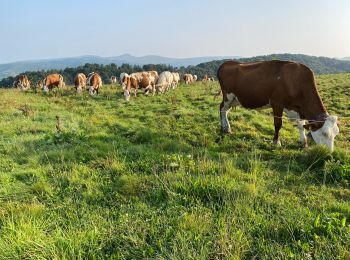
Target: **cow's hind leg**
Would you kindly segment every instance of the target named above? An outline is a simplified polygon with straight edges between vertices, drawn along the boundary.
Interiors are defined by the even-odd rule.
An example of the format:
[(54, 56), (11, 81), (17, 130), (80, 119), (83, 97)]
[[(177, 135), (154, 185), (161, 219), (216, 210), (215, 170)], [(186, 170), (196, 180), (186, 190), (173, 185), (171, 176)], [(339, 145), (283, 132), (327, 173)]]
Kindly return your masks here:
[(274, 123), (275, 132), (274, 134), (273, 143), (278, 146), (281, 146), (281, 143), (279, 137), (279, 132), (282, 126), (282, 120), (283, 108), (282, 108), (278, 106), (273, 106), (271, 103), (272, 109), (273, 107)]
[(228, 117), (228, 112), (236, 99), (235, 95), (232, 93), (228, 93), (230, 94), (223, 93), (223, 100), (221, 104), (220, 105), (220, 111), (221, 123), (221, 127), (222, 133), (231, 133), (230, 122), (229, 124)]

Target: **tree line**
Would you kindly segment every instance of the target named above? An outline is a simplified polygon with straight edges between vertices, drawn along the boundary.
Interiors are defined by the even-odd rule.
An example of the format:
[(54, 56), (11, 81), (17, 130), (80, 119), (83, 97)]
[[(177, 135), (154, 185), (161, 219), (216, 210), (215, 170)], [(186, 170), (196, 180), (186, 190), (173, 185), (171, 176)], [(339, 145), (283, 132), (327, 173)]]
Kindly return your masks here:
[[(111, 76), (116, 76), (119, 78), (120, 73), (125, 72), (129, 74), (134, 72), (155, 70), (159, 73), (166, 71), (178, 72), (182, 75), (186, 73), (196, 74), (201, 79), (206, 73), (205, 69), (197, 66), (179, 67), (174, 67), (169, 65), (161, 64), (149, 64), (141, 66), (137, 65), (121, 64), (123, 65), (119, 66), (113, 63), (108, 65), (97, 64), (93, 64), (87, 63), (87, 64), (73, 68), (72, 67), (68, 67), (64, 69), (58, 69), (34, 71), (28, 71), (20, 74), (16, 76), (12, 76), (5, 78), (0, 81), (0, 87), (12, 87), (15, 80), (18, 76), (22, 74), (26, 74), (31, 82), (31, 85), (34, 86), (39, 80), (43, 80), (46, 76), (52, 73), (58, 73), (62, 75), (66, 84), (74, 84), (74, 78), (77, 73), (83, 73), (87, 75), (91, 72), (95, 72), (99, 73), (102, 79), (105, 84), (110, 84), (110, 80)], [(210, 76), (216, 76), (214, 74)]]
[[(137, 65), (122, 64), (121, 66), (112, 63), (108, 65), (94, 64), (88, 64), (74, 68), (69, 67), (61, 70), (51, 70), (31, 71), (25, 72), (32, 84), (36, 84), (37, 80), (42, 80), (49, 74), (54, 73), (58, 73), (62, 75), (66, 84), (73, 84), (74, 77), (78, 73), (83, 73), (87, 75), (91, 72), (94, 71), (100, 74), (104, 83), (106, 84), (110, 83), (111, 76), (119, 76), (121, 72), (131, 73), (136, 72), (154, 70), (160, 73), (163, 71), (168, 71), (179, 72), (181, 76), (185, 73), (196, 74), (200, 80), (206, 74), (210, 77), (216, 78), (216, 74), (219, 67), (225, 60), (215, 60), (208, 62), (199, 64), (195, 66), (179, 67), (175, 67), (163, 64), (149, 64), (141, 66)], [(271, 60), (285, 60), (298, 62), (306, 65), (312, 69), (317, 74), (325, 74), (350, 72), (350, 61), (339, 60), (325, 57), (318, 57), (299, 54), (271, 54), (273, 55), (258, 56), (250, 58), (246, 58), (236, 59), (240, 62), (266, 61)], [(8, 77), (0, 80), (0, 87), (11, 87), (16, 77)]]

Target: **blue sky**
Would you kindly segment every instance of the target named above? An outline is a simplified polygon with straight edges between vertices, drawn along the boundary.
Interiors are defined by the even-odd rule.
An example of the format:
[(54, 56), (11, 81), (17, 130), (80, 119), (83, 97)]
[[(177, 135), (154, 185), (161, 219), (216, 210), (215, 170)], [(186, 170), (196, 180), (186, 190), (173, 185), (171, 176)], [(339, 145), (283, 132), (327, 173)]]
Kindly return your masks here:
[(127, 0), (123, 1), (101, 0), (97, 1), (87, 0), (62, 0), (58, 1), (28, 0), (2, 0), (0, 12), (0, 63), (22, 60), (67, 57), (87, 55), (113, 56), (128, 53), (138, 56), (153, 54), (171, 57), (184, 57), (229, 55), (250, 56), (274, 53), (301, 53), (320, 56), (339, 57), (350, 56), (350, 0), (325, 1), (321, 0), (248, 0), (244, 1), (228, 0)]

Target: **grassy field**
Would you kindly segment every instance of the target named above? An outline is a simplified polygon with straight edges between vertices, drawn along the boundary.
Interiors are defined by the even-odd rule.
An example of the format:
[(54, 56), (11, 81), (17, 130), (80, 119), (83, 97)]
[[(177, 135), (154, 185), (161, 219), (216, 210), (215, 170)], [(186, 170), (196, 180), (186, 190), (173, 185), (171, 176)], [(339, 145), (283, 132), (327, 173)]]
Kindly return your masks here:
[[(0, 90), (0, 259), (38, 259), (105, 258), (128, 259), (152, 258), (163, 259), (216, 259), (287, 258), (350, 259), (350, 154), (350, 74), (317, 76), (320, 93), (329, 112), (344, 118), (335, 143), (336, 148), (333, 154), (313, 144), (306, 150), (299, 149), (299, 133), (293, 123), (285, 119), (281, 134), (282, 148), (272, 147), (273, 121), (270, 110), (256, 112), (239, 108), (229, 114), (233, 133), (221, 139), (218, 106), (222, 99), (213, 100), (213, 95), (219, 88), (218, 83), (183, 85), (166, 94), (153, 97), (140, 96), (126, 104), (119, 88), (104, 86), (99, 96), (91, 97), (86, 93), (78, 97), (70, 87), (49, 94)], [(56, 115), (60, 116), (62, 130), (58, 134), (56, 127)]]

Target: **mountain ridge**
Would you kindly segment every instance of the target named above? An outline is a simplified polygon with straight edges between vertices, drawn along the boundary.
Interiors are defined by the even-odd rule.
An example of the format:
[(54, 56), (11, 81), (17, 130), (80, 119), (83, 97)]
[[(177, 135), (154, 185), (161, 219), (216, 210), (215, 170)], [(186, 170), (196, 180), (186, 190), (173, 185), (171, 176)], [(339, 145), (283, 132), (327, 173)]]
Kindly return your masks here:
[(29, 60), (0, 64), (0, 79), (16, 75), (28, 71), (34, 71), (56, 69), (63, 69), (69, 67), (77, 67), (89, 63), (103, 64), (104, 65), (114, 63), (119, 66), (123, 64), (137, 65), (154, 64), (164, 64), (176, 67), (187, 66), (193, 65), (194, 66), (204, 62), (208, 62), (214, 60), (242, 58), (239, 56), (207, 56), (184, 58), (173, 58), (156, 55), (134, 56), (130, 54), (123, 54), (118, 56), (105, 57), (94, 55), (88, 55), (73, 57)]

